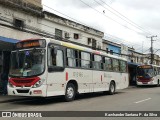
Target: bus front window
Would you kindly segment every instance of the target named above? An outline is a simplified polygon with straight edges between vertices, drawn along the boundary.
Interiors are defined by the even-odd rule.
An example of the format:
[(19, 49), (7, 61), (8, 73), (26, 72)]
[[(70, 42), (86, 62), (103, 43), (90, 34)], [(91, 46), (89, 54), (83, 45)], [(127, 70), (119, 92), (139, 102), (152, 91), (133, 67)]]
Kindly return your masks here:
[(137, 73), (138, 76), (148, 77), (146, 78), (150, 77), (153, 77), (153, 69), (151, 68), (146, 69), (142, 68), (138, 68)]
[(39, 49), (31, 49), (33, 50), (28, 50), (12, 52), (11, 59), (11, 63), (10, 76), (21, 77), (26, 77), (39, 75), (43, 73), (45, 66), (44, 61), (45, 55), (44, 57), (45, 53), (45, 50)]

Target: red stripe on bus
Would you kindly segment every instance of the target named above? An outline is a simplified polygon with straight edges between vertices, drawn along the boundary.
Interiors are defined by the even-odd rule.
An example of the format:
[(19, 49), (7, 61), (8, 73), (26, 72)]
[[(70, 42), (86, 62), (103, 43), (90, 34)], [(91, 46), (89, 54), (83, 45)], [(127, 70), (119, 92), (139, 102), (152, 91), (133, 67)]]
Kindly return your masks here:
[(29, 87), (33, 85), (41, 79), (38, 77), (32, 77), (30, 78), (10, 78), (9, 81), (11, 83), (17, 87), (26, 86), (28, 86)]
[(68, 79), (68, 72), (66, 72), (66, 82)]

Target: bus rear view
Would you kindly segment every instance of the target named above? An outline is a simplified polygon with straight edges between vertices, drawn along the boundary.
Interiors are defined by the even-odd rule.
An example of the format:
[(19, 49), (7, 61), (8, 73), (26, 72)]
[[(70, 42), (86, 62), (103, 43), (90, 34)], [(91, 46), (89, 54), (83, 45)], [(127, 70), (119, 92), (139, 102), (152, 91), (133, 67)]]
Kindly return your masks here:
[(137, 81), (136, 79), (137, 85), (159, 85), (159, 77), (160, 79), (159, 72), (159, 68), (155, 66), (151, 65), (140, 65), (142, 66), (138, 66), (137, 69)]

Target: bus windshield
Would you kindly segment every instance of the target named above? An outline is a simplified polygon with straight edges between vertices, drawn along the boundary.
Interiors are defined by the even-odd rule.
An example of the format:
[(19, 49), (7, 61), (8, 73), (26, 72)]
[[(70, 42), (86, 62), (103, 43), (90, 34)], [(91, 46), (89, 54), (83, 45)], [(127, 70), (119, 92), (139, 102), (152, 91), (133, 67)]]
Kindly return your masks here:
[(44, 57), (45, 53), (45, 50), (41, 49), (34, 49), (30, 50), (16, 51), (12, 52), (11, 57), (11, 61), (10, 76), (21, 77), (26, 77), (38, 75), (42, 74), (44, 72), (45, 64), (44, 65), (45, 61), (44, 62), (45, 55)]
[(154, 72), (152, 68), (139, 68), (138, 66), (137, 72), (137, 76), (149, 77), (153, 77), (153, 74)]

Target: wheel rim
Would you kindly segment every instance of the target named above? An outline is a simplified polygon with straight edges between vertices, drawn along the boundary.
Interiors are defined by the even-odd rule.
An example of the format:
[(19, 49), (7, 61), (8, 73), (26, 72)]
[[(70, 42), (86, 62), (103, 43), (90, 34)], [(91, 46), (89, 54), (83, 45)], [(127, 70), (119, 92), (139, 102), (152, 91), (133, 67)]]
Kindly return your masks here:
[(110, 88), (112, 93), (114, 93), (115, 88), (113, 84), (111, 84), (111, 88)]
[(73, 98), (74, 94), (74, 89), (72, 87), (68, 87), (67, 92), (67, 97), (69, 98)]

